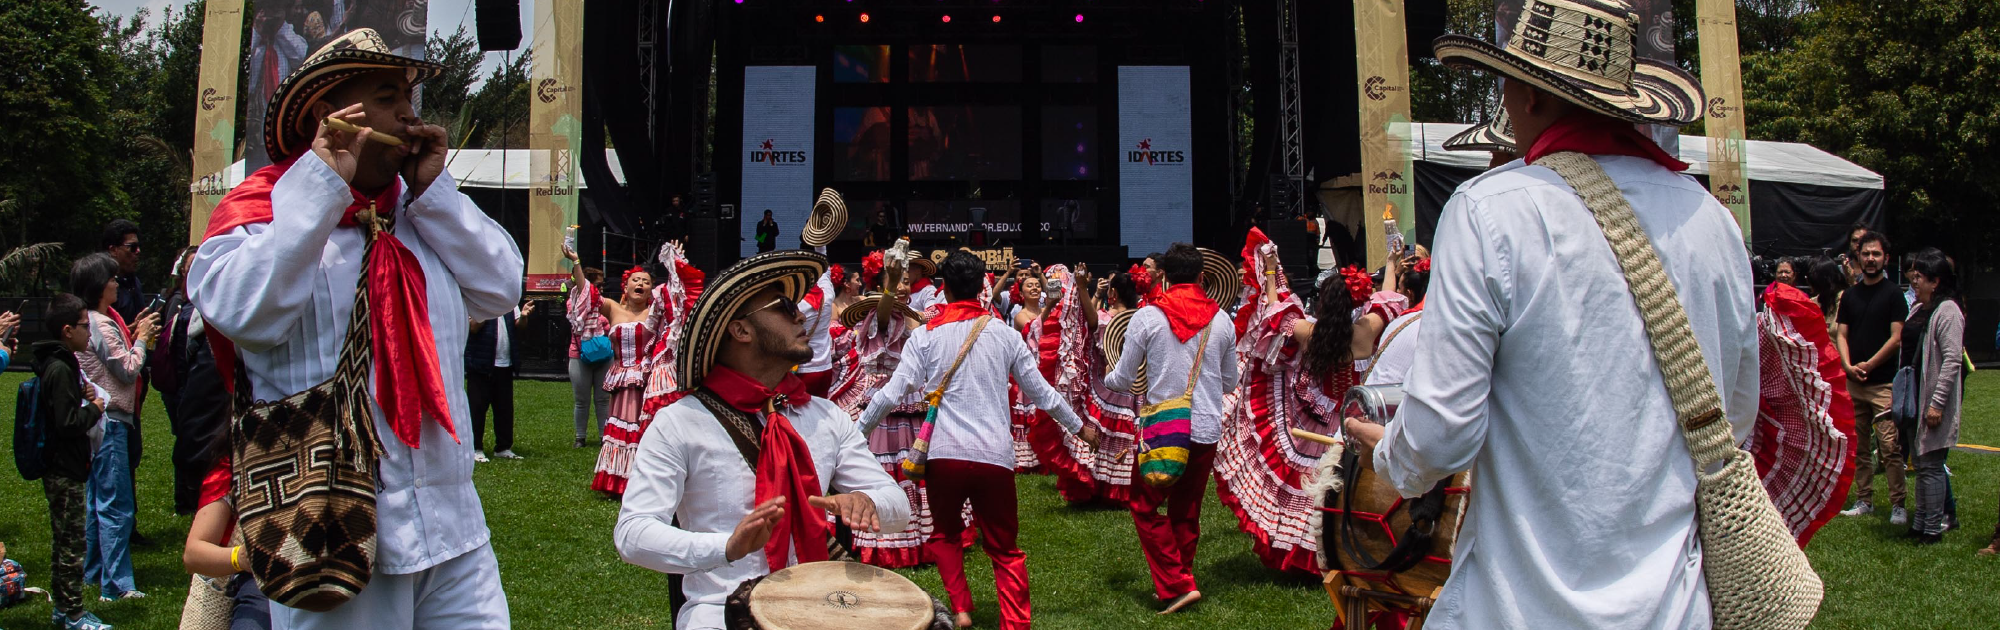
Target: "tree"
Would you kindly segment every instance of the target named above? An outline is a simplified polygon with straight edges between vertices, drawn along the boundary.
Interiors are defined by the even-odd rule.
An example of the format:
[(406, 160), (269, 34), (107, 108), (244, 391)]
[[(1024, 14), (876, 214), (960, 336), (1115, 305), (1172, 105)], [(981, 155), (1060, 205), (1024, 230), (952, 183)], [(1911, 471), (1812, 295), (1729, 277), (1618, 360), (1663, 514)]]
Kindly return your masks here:
[(1810, 143), (1882, 174), (1886, 180), (1890, 231), (1902, 252), (1930, 244), (1944, 249), (1972, 270), (1992, 265), (1991, 244), (2000, 233), (2000, 223), (1991, 211), (2000, 200), (2000, 155), (2000, 28), (2000, 5), (1986, 0), (1911, 0), (1893, 11), (1860, 0), (1828, 0), (1801, 20), (1795, 46), (1745, 55), (1743, 64), (1747, 114), (1751, 138)]
[(456, 141), (467, 136), (470, 121), (467, 106), (472, 96), (472, 86), (479, 78), (479, 66), (484, 58), (484, 53), (478, 49), (477, 40), (461, 25), (451, 36), (433, 35), (427, 43), (426, 58), (445, 66), (443, 73), (422, 83), (423, 117), (447, 128), (451, 139)]
[[(1426, 57), (1411, 63), (1411, 112), (1413, 121), (1478, 123), (1496, 114), (1499, 102), (1498, 83), (1491, 73), (1468, 71), (1444, 66), (1434, 58)], [(1495, 3), (1491, 0), (1449, 0), (1446, 32), (1490, 40), (1495, 32)], [(1413, 49), (1430, 46), (1430, 42), (1408, 42)]]
[(470, 117), (477, 127), (471, 133), (466, 146), (486, 148), (526, 148), (528, 135), (529, 89), (530, 53), (524, 52), (495, 69), (471, 98), (467, 108)]

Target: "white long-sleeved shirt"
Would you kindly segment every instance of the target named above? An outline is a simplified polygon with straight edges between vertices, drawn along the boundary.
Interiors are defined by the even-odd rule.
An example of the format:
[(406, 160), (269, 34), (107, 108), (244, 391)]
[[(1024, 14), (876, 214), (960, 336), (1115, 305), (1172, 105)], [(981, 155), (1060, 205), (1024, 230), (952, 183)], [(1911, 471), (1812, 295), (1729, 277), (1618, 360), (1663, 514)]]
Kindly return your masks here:
[[(1026, 397), (1072, 434), (1082, 430), (1083, 422), (1039, 371), (1039, 357), (1014, 330), (998, 319), (989, 321), (959, 367), (941, 401), (928, 453), (930, 458), (977, 462), (1013, 469), (1015, 458), (1011, 424), (1008, 378), (1012, 377)], [(919, 326), (905, 344), (900, 364), (887, 385), (874, 394), (862, 415), (861, 431), (871, 431), (904, 397), (933, 390), (951, 366), (977, 319), (943, 324), (934, 329)]]
[(837, 317), (832, 308), (836, 294), (830, 272), (821, 275), (817, 281), (817, 287), (821, 292), (820, 306), (816, 307), (806, 300), (800, 300), (797, 305), (805, 319), (808, 335), (808, 344), (814, 355), (808, 362), (797, 367), (799, 373), (811, 373), (825, 371), (832, 368), (831, 336), (830, 329)]
[[(1156, 306), (1138, 309), (1128, 324), (1119, 361), (1104, 377), (1104, 385), (1113, 391), (1129, 391), (1140, 367), (1145, 365), (1148, 385), (1146, 404), (1157, 404), (1179, 396), (1188, 390), (1188, 377), (1202, 336), (1197, 333), (1184, 342), (1176, 337), (1163, 311)], [(1224, 396), (1238, 383), (1239, 375), (1235, 351), (1236, 339), (1234, 325), (1226, 311), (1218, 310), (1209, 324), (1208, 343), (1191, 401), (1191, 440), (1198, 444), (1215, 444), (1221, 438), (1221, 423), (1225, 410)]]
[[(420, 449), (411, 449), (396, 437), (372, 398), (370, 408), (383, 449), (379, 462), (377, 571), (391, 575), (419, 572), (484, 545), (489, 537), (478, 495), (473, 487), (469, 414), (463, 382), (463, 352), (470, 320), (490, 320), (516, 307), (522, 291), (523, 263), (514, 239), (442, 175), (420, 196), (399, 211), (394, 234), (412, 252), (425, 275), (430, 320), (452, 423), (463, 439), (456, 442), (434, 419), (423, 418)], [(353, 201), (348, 185), (317, 156), (301, 157), (273, 187), (273, 221), (242, 226), (204, 241), (188, 273), (188, 294), (210, 325), (235, 342), (257, 399), (277, 400), (315, 385), (333, 376), (354, 302), (365, 243), (361, 229), (336, 227), (344, 209)]]
[[(1365, 385), (1401, 384), (1407, 377), (1408, 371), (1415, 358), (1422, 326), (1422, 310), (1403, 314), (1386, 325), (1382, 338), (1387, 345), (1382, 346), (1368, 369)], [(1390, 334), (1396, 335), (1391, 339)]]
[[(761, 548), (731, 563), (726, 556), (727, 541), (739, 522), (754, 508), (755, 476), (726, 430), (698, 399), (689, 395), (663, 410), (654, 425), (674, 428), (646, 432), (638, 445), (614, 534), (615, 545), (623, 561), (660, 572), (685, 575), (683, 590), (688, 602), (675, 621), (674, 628), (722, 629), (725, 600), (743, 581), (769, 573), (765, 552)], [(912, 514), (907, 494), (887, 475), (850, 416), (829, 400), (815, 398), (784, 413), (808, 447), (823, 493), (830, 486), (844, 492), (857, 492), (872, 498), (883, 533), (906, 530)]]
[[(1406, 496), (1417, 496), (1451, 473), (1472, 469), (1474, 494), (1456, 544), (1454, 570), (1426, 626), (1438, 628), (1706, 628), (1711, 623), (1696, 526), (1694, 469), (1636, 306), (1614, 256), (1588, 209), (1554, 171), (1516, 161), (1463, 183), (1448, 202), (1436, 230), (1432, 274), (1416, 360), (1405, 383), (1407, 397), (1375, 452), (1374, 466)], [(1641, 158), (1609, 156), (1597, 159), (1626, 196), (1674, 285), (1740, 442), (1755, 419), (1759, 394), (1754, 295), (1741, 234), (1731, 214), (1694, 181)]]

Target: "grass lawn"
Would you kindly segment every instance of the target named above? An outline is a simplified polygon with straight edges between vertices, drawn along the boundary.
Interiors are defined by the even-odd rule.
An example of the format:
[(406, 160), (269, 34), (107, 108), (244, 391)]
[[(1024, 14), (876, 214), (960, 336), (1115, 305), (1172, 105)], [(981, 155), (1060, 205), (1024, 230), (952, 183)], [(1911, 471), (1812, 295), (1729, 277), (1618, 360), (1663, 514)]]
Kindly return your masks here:
[[(620, 562), (610, 542), (617, 506), (586, 489), (597, 451), (571, 448), (570, 395), (565, 383), (522, 382), (517, 389), (520, 422), (517, 451), (528, 459), (479, 465), (476, 473), (516, 626), (524, 629), (669, 627), (664, 576)], [(1266, 571), (1249, 552), (1249, 540), (1210, 495), (1197, 574), (1207, 599), (1183, 615), (1156, 617), (1149, 577), (1128, 516), (1123, 510), (1071, 508), (1059, 501), (1050, 477), (1022, 477), (1020, 482), (1022, 541), (1030, 562), (1036, 620), (1044, 628), (1326, 628), (1335, 616), (1316, 579)], [(1973, 557), (1993, 530), (2000, 476), (2000, 456), (1958, 452), (1951, 459), (1964, 529), (1933, 548), (1911, 545), (1886, 520), (1886, 505), (1876, 518), (1838, 519), (1823, 530), (1808, 549), (1829, 590), (1815, 628), (1993, 628), (1993, 588), (2000, 576), (2000, 559)], [(188, 579), (178, 558), (190, 519), (171, 514), (170, 432), (155, 397), (145, 413), (146, 454), (139, 473), (139, 528), (147, 542), (135, 546), (136, 579), (151, 598), (99, 605), (94, 589), (86, 588), (87, 607), (117, 627), (143, 630), (175, 628)], [(0, 477), (0, 542), (28, 568), (30, 585), (48, 585), (49, 527), (40, 484), (22, 481), (11, 471), (11, 453)], [(1973, 374), (1962, 441), (2000, 446), (2000, 373)], [(997, 627), (991, 573), (982, 553), (972, 552), (968, 562), (980, 627)], [(45, 628), (50, 607), (33, 602), (0, 611), (0, 628)], [(935, 595), (944, 594), (934, 569), (903, 572)], [(24, 377), (16, 372), (0, 377), (0, 391), (11, 392)]]

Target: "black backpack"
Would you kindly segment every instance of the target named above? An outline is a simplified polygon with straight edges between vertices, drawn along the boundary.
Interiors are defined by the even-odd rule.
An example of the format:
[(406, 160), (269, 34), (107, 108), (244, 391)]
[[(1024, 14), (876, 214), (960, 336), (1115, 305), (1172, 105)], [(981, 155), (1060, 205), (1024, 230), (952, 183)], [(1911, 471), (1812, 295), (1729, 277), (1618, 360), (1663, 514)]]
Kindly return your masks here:
[(13, 443), (14, 458), (18, 470), (25, 480), (33, 481), (41, 479), (46, 471), (43, 453), (46, 437), (46, 426), (40, 413), (41, 407), (39, 403), (39, 376), (30, 378), (20, 385), (16, 402)]

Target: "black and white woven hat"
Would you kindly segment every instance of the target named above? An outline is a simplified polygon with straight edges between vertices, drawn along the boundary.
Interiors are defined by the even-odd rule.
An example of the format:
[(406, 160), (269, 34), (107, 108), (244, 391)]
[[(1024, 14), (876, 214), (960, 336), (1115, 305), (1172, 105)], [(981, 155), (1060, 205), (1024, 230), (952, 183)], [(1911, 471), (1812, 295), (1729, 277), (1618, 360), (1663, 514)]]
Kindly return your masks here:
[(1636, 57), (1639, 21), (1635, 12), (1621, 0), (1528, 0), (1505, 47), (1467, 36), (1449, 34), (1433, 41), (1437, 59), (1450, 66), (1492, 72), (1533, 86), (1586, 109), (1629, 122), (1682, 126), (1701, 117), (1703, 97), (1698, 83), (1692, 75), (1670, 64)]
[(1443, 143), (1442, 148), (1449, 151), (1479, 151), (1509, 153), (1518, 153), (1511, 121), (1504, 109), (1500, 109), (1494, 117), (1483, 123), (1472, 127), (1448, 139)]
[(710, 281), (688, 315), (688, 323), (677, 348), (677, 368), (683, 387), (699, 387), (711, 367), (724, 335), (724, 327), (746, 308), (746, 302), (767, 287), (776, 286), (787, 299), (797, 301), (803, 297), (826, 269), (827, 259), (818, 253), (804, 250), (786, 250), (761, 253), (734, 264)]
[(280, 162), (308, 148), (320, 125), (310, 117), (311, 105), (340, 83), (354, 77), (383, 70), (405, 70), (408, 82), (413, 85), (438, 75), (445, 69), (441, 64), (395, 55), (375, 30), (363, 28), (350, 32), (330, 42), (311, 55), (276, 87), (268, 103), (263, 132), (267, 152), (272, 162)]

